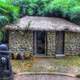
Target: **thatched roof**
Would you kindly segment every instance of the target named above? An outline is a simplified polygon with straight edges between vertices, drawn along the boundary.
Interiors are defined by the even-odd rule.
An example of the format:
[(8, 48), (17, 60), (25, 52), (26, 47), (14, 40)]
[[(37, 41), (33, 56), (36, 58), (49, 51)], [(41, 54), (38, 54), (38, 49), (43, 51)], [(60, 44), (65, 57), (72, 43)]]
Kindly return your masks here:
[(80, 26), (70, 22), (64, 19), (52, 17), (36, 17), (30, 16), (26, 16), (22, 18), (18, 21), (18, 22), (14, 24), (6, 25), (5, 28), (9, 30), (35, 30), (44, 31), (42, 30), (47, 31), (69, 31), (76, 32), (80, 32)]

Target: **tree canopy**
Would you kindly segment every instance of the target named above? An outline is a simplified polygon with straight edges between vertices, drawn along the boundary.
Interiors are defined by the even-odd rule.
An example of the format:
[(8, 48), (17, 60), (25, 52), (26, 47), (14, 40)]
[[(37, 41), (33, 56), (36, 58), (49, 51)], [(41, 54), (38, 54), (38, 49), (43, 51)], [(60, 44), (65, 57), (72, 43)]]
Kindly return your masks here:
[(0, 27), (1, 27), (16, 20), (21, 17), (26, 16), (24, 15), (35, 16), (45, 16), (54, 17), (52, 16), (56, 17), (59, 17), (67, 19), (77, 24), (80, 24), (80, 0), (0, 0)]

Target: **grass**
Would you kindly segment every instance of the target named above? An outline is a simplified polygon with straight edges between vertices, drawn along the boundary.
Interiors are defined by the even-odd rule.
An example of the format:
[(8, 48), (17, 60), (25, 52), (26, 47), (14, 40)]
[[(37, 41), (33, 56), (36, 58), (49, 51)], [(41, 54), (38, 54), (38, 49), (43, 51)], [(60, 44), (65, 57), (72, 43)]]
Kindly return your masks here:
[(17, 73), (26, 71), (30, 71), (29, 70), (32, 65), (32, 60), (23, 60), (25, 61), (17, 60), (11, 60), (12, 66), (13, 71)]
[(76, 66), (80, 67), (80, 57), (78, 56), (68, 56), (62, 59), (54, 59), (55, 64), (66, 66)]
[[(43, 66), (41, 67), (41, 64), (39, 62), (42, 60), (43, 62), (44, 60), (51, 64), (53, 67), (50, 68), (50, 69), (48, 70), (49, 72), (55, 72), (58, 71), (59, 72), (59, 71), (62, 71), (65, 70), (65, 66), (66, 68), (70, 68), (71, 69), (71, 68), (74, 68), (77, 69), (76, 67), (78, 67), (79, 68), (80, 67), (80, 57), (79, 56), (68, 56), (64, 58), (61, 58), (62, 59), (50, 58), (48, 59), (47, 57), (46, 59), (43, 58), (43, 59), (40, 58), (40, 59), (34, 58), (33, 60), (24, 60), (25, 61), (13, 60), (11, 61), (12, 63), (13, 70), (14, 72), (19, 73), (19, 72), (37, 72), (42, 70), (42, 68), (44, 69)], [(46, 62), (42, 64), (42, 65), (48, 64)], [(38, 67), (36, 67), (37, 65), (40, 65)], [(33, 66), (33, 65), (36, 65), (36, 66)], [(46, 66), (46, 67), (49, 67), (49, 66)], [(61, 70), (61, 69), (63, 69)], [(55, 66), (55, 67), (54, 66)], [(54, 68), (53, 68), (54, 67)], [(47, 69), (47, 68), (46, 68)]]

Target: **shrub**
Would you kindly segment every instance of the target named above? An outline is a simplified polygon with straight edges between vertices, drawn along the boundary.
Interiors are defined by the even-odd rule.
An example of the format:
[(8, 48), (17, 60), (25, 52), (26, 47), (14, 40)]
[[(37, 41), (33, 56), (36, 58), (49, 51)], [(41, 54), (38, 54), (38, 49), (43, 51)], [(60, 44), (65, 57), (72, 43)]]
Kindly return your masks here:
[(26, 15), (41, 16), (53, 16), (67, 18), (74, 22), (76, 21), (76, 22), (78, 21), (79, 23), (79, 16), (78, 18), (79, 14), (80, 0), (0, 0), (0, 13), (2, 16), (6, 16), (8, 18), (9, 22), (11, 22), (15, 21), (18, 17), (22, 17)]
[(76, 6), (72, 8), (71, 7), (70, 14), (70, 20), (75, 23), (78, 24), (80, 24), (80, 6)]
[[(62, 13), (62, 17), (66, 17), (67, 16), (70, 9), (70, 7), (71, 9), (74, 5), (75, 7), (76, 1), (72, 0), (55, 0), (50, 3), (50, 7), (49, 10), (51, 14), (52, 12), (54, 16), (55, 11), (57, 14), (59, 11), (61, 15)], [(58, 12), (56, 12), (56, 11), (57, 11)]]
[(0, 28), (1, 28), (7, 24), (9, 20), (7, 20), (9, 19), (5, 16), (0, 15)]
[(20, 8), (16, 7), (10, 5), (8, 6), (5, 7), (7, 8), (3, 7), (3, 8), (7, 10), (8, 12), (9, 10), (8, 16), (11, 16), (9, 17), (13, 20), (12, 21), (18, 18), (19, 13), (19, 9)]
[[(9, 19), (9, 23), (10, 22), (16, 21), (14, 20), (17, 19), (19, 12), (19, 8), (9, 4), (2, 2), (0, 2), (0, 14), (7, 17)], [(5, 7), (5, 5), (6, 5), (6, 6)]]

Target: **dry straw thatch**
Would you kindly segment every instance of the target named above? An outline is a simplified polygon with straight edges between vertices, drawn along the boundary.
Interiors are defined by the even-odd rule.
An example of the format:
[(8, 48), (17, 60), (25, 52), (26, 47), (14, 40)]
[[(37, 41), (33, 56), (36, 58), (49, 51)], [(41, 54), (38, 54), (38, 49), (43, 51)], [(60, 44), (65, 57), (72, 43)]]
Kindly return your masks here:
[(52, 17), (40, 17), (34, 16), (36, 17), (32, 16), (26, 16), (24, 17), (19, 20), (17, 20), (19, 21), (14, 24), (7, 25), (6, 24), (5, 29), (12, 30), (32, 30), (39, 31), (37, 30), (42, 31), (69, 31), (76, 32), (80, 32), (80, 26), (70, 22), (64, 19)]

